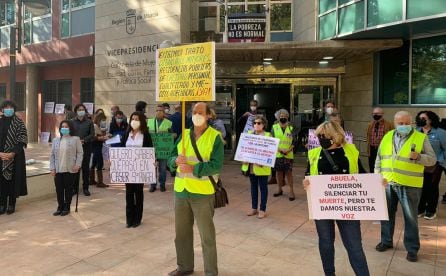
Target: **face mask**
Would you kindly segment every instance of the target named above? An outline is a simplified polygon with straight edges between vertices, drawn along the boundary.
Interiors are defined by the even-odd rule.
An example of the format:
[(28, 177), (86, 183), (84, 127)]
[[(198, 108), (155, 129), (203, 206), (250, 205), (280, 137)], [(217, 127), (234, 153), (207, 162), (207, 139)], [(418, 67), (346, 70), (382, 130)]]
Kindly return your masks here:
[(84, 117), (85, 115), (85, 111), (81, 110), (82, 111), (77, 111), (78, 118), (79, 117)]
[(5, 108), (3, 111), (4, 115), (7, 117), (12, 117), (14, 114), (14, 109), (12, 108)]
[(331, 115), (333, 112), (333, 108), (331, 107), (327, 107), (326, 109), (326, 113), (329, 115)]
[(252, 111), (256, 111), (257, 107), (255, 106), (250, 106), (250, 110)]
[(280, 118), (280, 120), (279, 121), (284, 124), (285, 123), (289, 120), (286, 118)]
[(170, 109), (165, 109), (164, 111), (165, 113), (169, 113), (170, 111)]
[(68, 135), (69, 135), (70, 131), (69, 128), (62, 128), (61, 127), (60, 132), (63, 136)]
[(373, 119), (377, 121), (381, 119), (383, 117), (380, 115), (373, 115)]
[(123, 119), (121, 118), (116, 118), (116, 122), (118, 123), (122, 123), (123, 121)]
[(331, 139), (324, 138), (322, 137), (318, 137), (319, 142), (321, 146), (323, 149), (327, 149), (333, 144), (331, 140)]
[(412, 130), (412, 126), (410, 125), (398, 125), (397, 127), (396, 125), (396, 130), (400, 135), (404, 136), (408, 135), (411, 131)]
[(140, 126), (140, 122), (138, 121), (133, 120), (131, 123), (131, 126), (133, 130), (135, 130), (139, 129)]
[(427, 125), (427, 121), (424, 119), (417, 118), (416, 121), (416, 125), (419, 127), (423, 127)]
[(198, 126), (198, 127), (203, 125), (206, 121), (204, 117), (204, 116), (197, 114), (196, 114), (192, 116), (192, 119), (194, 126)]

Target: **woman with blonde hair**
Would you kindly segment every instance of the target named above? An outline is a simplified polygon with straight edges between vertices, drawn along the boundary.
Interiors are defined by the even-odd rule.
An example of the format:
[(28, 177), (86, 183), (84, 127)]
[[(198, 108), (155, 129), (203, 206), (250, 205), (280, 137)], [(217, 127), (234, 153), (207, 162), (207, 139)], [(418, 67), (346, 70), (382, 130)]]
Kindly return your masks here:
[[(366, 173), (359, 159), (359, 153), (354, 144), (350, 144), (346, 143), (345, 134), (341, 126), (336, 122), (327, 121), (318, 126), (315, 133), (319, 140), (320, 146), (309, 151), (308, 154), (308, 163), (306, 175), (325, 175)], [(365, 254), (362, 247), (360, 221), (356, 220), (327, 220), (315, 220), (316, 227), (319, 238), (319, 250), (325, 275), (335, 275), (335, 250), (334, 246), (335, 236), (335, 224), (337, 224), (344, 245), (348, 253), (350, 263), (356, 275), (366, 276), (370, 275)], [(317, 185), (317, 183), (310, 183), (309, 179), (304, 179), (303, 183), (305, 190), (311, 185)]]

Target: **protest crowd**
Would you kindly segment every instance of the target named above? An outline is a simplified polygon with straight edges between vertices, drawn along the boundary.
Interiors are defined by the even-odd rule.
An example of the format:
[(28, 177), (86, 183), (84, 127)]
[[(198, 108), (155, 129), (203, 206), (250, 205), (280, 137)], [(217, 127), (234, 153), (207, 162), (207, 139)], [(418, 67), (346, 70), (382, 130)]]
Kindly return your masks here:
[[(186, 114), (182, 114), (181, 104), (175, 104), (173, 114), (168, 103), (155, 105), (154, 117), (147, 117), (147, 102), (138, 101), (133, 112), (128, 117), (116, 106), (111, 107), (111, 117), (107, 118), (102, 108), (90, 115), (85, 105), (77, 104), (73, 111), (66, 109), (66, 119), (58, 125), (59, 135), (52, 140), (50, 171), (54, 179), (57, 203), (53, 216), (68, 216), (73, 209), (72, 196), (91, 196), (90, 187), (106, 188), (115, 181), (125, 183), (126, 228), (143, 227), (144, 184), (148, 184), (150, 193), (165, 192), (167, 172), (174, 178), (175, 241), (177, 268), (168, 275), (188, 275), (194, 272), (193, 226), (195, 221), (200, 235), (203, 254), (205, 275), (218, 275), (216, 232), (213, 220), (214, 208), (225, 206), (227, 198), (219, 175), (223, 167), (226, 130), (214, 111), (204, 102), (196, 102)], [(368, 170), (362, 164), (359, 151), (353, 143), (350, 132), (345, 130), (341, 114), (332, 101), (328, 101), (316, 128), (304, 140), (308, 159), (303, 188), (309, 190), (319, 184), (313, 180), (323, 176), (374, 174), (379, 175), (376, 185), (385, 190), (387, 220), (381, 220), (381, 241), (375, 247), (379, 253), (394, 247), (395, 215), (400, 204), (404, 219), (404, 244), (409, 262), (417, 262), (420, 248), (418, 219), (432, 220), (436, 218), (440, 179), (446, 167), (446, 131), (440, 127), (440, 117), (432, 111), (419, 111), (415, 118), (405, 111), (396, 112), (393, 122), (386, 121), (381, 107), (374, 108), (365, 134), (367, 138)], [(259, 162), (240, 160), (240, 169), (251, 189), (251, 209), (247, 210), (245, 215), (268, 220), (269, 185), (278, 183), (272, 197), (286, 196), (286, 201), (294, 201), (296, 197), (294, 190), (298, 188), (293, 179), (293, 169), (299, 132), (291, 121), (289, 111), (281, 108), (275, 112), (275, 121), (268, 122), (258, 109), (258, 102), (252, 99), (248, 111), (237, 120), (241, 130), (237, 135), (240, 148), (243, 139), (263, 139), (275, 144), (274, 161)], [(14, 214), (17, 196), (27, 195), (24, 150), (28, 144), (25, 123), (15, 115), (15, 103), (6, 99), (0, 106), (0, 157), (3, 169), (0, 179), (0, 214)], [(325, 275), (335, 275), (334, 253), (335, 225), (337, 225), (354, 273), (361, 276), (370, 274), (361, 239), (360, 219), (320, 219), (314, 218), (319, 241), (319, 251)], [(110, 178), (112, 183), (104, 183), (104, 169), (114, 170), (113, 158), (123, 163), (125, 159), (139, 159), (139, 165), (152, 172), (140, 176), (127, 172), (117, 172)], [(187, 127), (182, 133), (183, 116)], [(441, 202), (446, 204), (446, 194)], [(144, 163), (144, 159), (149, 159), (151, 163)]]

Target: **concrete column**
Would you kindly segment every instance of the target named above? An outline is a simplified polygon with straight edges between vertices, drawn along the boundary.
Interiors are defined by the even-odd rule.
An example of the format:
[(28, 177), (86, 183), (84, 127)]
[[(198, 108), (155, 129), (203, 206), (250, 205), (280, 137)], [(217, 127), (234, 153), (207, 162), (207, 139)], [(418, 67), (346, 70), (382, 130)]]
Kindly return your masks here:
[(38, 97), (38, 76), (39, 70), (37, 66), (27, 65), (26, 70), (26, 121), (26, 125), (28, 132), (28, 142), (38, 142)]

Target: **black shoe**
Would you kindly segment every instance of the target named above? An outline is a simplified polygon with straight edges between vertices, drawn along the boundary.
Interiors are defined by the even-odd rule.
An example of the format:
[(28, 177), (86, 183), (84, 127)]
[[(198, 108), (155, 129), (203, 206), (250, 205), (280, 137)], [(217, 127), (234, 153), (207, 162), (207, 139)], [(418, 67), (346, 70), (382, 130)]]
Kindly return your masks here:
[(289, 201), (294, 201), (295, 199), (295, 197), (289, 197)]
[(142, 222), (136, 222), (138, 223), (135, 223), (131, 226), (134, 228), (138, 227), (141, 223)]
[(152, 193), (156, 191), (156, 186), (154, 186), (152, 185), (149, 190), (150, 193)]
[(70, 210), (63, 210), (60, 215), (63, 216), (65, 216), (69, 214), (70, 212)]
[(175, 270), (169, 273), (168, 272), (168, 276), (183, 276), (193, 274), (194, 271), (193, 270), (189, 271), (180, 271), (177, 269), (175, 269)]
[(275, 193), (274, 192), (273, 196), (276, 197), (283, 195), (283, 191), (279, 191), (281, 192)]
[(381, 242), (374, 248), (379, 252), (383, 252), (389, 249), (393, 248), (393, 245), (387, 245)]
[(86, 196), (91, 196), (91, 194), (88, 189), (83, 189), (83, 194)]
[(163, 184), (163, 186), (160, 186), (160, 191), (162, 192), (166, 192), (166, 188)]
[(57, 216), (61, 215), (62, 212), (59, 208), (57, 211), (53, 213), (53, 216)]
[(131, 224), (128, 224), (127, 223), (126, 228), (130, 228), (134, 225)]
[(441, 200), (442, 204), (446, 204), (446, 195), (445, 193), (442, 197), (442, 202)]
[(176, 176), (176, 172), (172, 172), (170, 173), (171, 177), (175, 177)]
[(6, 209), (5, 206), (0, 206), (0, 215), (1, 215), (6, 213)]
[(14, 213), (15, 211), (15, 206), (11, 205), (7, 207), (6, 214), (9, 215)]
[(409, 253), (408, 251), (406, 258), (409, 262), (417, 262), (418, 258), (417, 259), (417, 254), (415, 253)]

